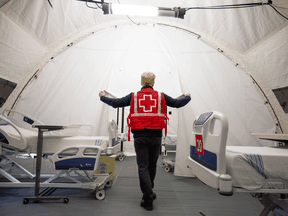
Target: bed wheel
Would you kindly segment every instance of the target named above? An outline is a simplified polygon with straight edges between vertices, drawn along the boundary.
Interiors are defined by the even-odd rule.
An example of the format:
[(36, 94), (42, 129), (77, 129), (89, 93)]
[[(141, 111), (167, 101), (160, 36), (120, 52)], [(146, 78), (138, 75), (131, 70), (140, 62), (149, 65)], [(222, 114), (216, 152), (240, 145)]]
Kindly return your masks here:
[(121, 161), (125, 160), (124, 159), (124, 156), (122, 155), (120, 156), (119, 156), (118, 160)]
[(165, 162), (162, 162), (162, 166), (163, 168), (167, 165), (166, 164)]
[(105, 186), (106, 188), (110, 188), (112, 185), (112, 180), (110, 179), (106, 182)]
[(165, 172), (170, 172), (170, 167), (166, 166), (167, 167), (164, 167)]
[(221, 195), (226, 196), (232, 196), (233, 195), (233, 191), (229, 192), (219, 192), (221, 191), (217, 192)]
[(95, 195), (97, 200), (103, 200), (104, 199), (106, 194), (105, 195), (105, 190), (100, 190), (98, 191), (97, 191)]
[(23, 204), (28, 204), (29, 203), (29, 199), (23, 199)]
[(64, 203), (68, 203), (69, 201), (69, 199), (68, 198), (64, 198), (63, 201)]

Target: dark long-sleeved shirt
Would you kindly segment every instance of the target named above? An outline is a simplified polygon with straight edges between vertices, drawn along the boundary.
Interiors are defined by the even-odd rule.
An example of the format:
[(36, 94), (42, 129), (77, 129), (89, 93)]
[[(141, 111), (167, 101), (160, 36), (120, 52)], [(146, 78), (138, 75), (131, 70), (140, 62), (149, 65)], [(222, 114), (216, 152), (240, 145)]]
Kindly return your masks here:
[[(115, 108), (121, 107), (130, 106), (131, 101), (132, 93), (131, 93), (124, 97), (115, 99), (106, 97), (105, 96), (101, 96), (100, 100), (105, 103)], [(134, 134), (134, 138), (143, 136), (148, 137), (162, 137), (162, 130), (160, 129), (132, 129), (132, 133)], [(178, 108), (185, 106), (191, 99), (191, 97), (187, 96), (181, 99), (174, 99), (164, 93), (163, 92), (166, 103), (166, 105), (171, 107)], [(154, 89), (150, 86), (145, 86), (141, 88), (150, 88)]]

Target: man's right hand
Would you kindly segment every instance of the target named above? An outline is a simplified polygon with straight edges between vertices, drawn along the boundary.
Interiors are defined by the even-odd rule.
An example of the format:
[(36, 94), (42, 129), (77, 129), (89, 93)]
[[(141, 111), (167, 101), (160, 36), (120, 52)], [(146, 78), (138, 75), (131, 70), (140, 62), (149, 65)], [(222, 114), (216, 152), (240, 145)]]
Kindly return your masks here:
[(104, 96), (105, 96), (105, 90), (99, 92), (99, 97)]

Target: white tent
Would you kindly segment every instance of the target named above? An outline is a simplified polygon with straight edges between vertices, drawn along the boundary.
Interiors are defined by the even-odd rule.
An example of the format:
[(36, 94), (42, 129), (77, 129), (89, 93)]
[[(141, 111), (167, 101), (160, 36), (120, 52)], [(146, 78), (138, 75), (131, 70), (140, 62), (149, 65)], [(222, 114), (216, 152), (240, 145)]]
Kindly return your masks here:
[[(0, 109), (14, 109), (29, 114), (48, 124), (90, 123), (94, 125), (93, 135), (105, 135), (108, 118), (114, 117), (116, 111), (101, 102), (98, 95), (99, 91), (105, 89), (119, 97), (140, 89), (140, 74), (147, 70), (156, 73), (155, 89), (176, 98), (183, 93), (190, 93), (192, 99), (188, 105), (178, 110), (168, 108), (172, 113), (168, 133), (178, 135), (175, 175), (187, 175), (191, 173), (186, 167), (186, 159), (188, 155), (192, 123), (196, 116), (204, 112), (216, 110), (224, 113), (228, 116), (229, 126), (228, 145), (270, 145), (272, 144), (251, 138), (250, 133), (288, 133), (287, 95), (288, 77), (288, 0), (263, 1), (251, 0), (220, 0), (196, 1), (174, 0), (167, 1), (159, 0), (149, 1), (137, 0), (112, 0), (108, 2), (125, 4), (148, 5), (171, 8), (177, 7), (188, 8), (183, 19), (171, 17), (151, 17), (104, 15), (102, 10), (94, 4), (73, 0), (1, 0), (0, 5), (0, 79), (17, 85), (8, 98), (3, 97), (6, 101)], [(246, 4), (246, 7), (229, 9), (212, 9), (208, 6)], [(247, 7), (260, 2), (256, 7)], [(276, 97), (279, 92), (281, 97)]]

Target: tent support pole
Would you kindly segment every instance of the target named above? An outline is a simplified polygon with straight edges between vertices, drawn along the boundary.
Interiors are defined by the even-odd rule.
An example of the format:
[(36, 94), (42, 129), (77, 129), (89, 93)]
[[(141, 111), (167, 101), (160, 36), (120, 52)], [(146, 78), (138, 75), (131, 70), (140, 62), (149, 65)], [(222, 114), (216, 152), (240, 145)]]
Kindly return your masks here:
[[(122, 107), (122, 120), (121, 131), (122, 135), (124, 131), (124, 109), (126, 108)], [(123, 152), (123, 141), (121, 141), (121, 152)]]

